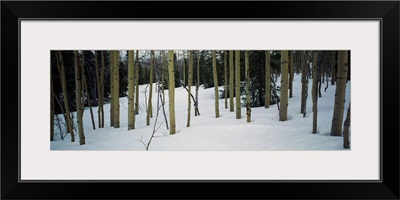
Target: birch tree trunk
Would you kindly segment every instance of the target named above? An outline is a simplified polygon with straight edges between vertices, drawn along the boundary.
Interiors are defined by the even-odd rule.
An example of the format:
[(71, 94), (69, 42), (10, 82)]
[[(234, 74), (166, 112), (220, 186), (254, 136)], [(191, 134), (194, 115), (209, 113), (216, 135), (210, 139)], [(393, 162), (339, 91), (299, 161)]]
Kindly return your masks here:
[(217, 51), (213, 50), (213, 72), (214, 84), (215, 100), (215, 114), (216, 118), (219, 118), (219, 103), (218, 86), (218, 79), (217, 74), (216, 57), (216, 52)]
[(189, 51), (189, 61), (188, 78), (188, 110), (187, 123), (187, 127), (190, 127), (190, 123), (191, 107), (191, 88), (193, 80), (193, 50)]
[(176, 133), (175, 114), (175, 85), (174, 58), (174, 51), (172, 50), (168, 50), (168, 64), (169, 84), (168, 90), (169, 94), (169, 107), (170, 127), (170, 135), (172, 135)]
[(77, 116), (77, 120), (79, 137), (79, 141), (80, 145), (84, 145), (85, 143), (85, 139), (83, 125), (83, 116), (82, 95), (81, 97), (82, 91), (82, 85), (81, 68), (79, 62), (79, 56), (77, 51), (74, 51), (75, 61), (75, 75), (76, 81), (75, 86), (76, 84), (76, 100)]
[(348, 70), (348, 55), (347, 51), (339, 51), (338, 56), (338, 69), (337, 84), (335, 96), (335, 101), (333, 117), (332, 122), (331, 132), (331, 136), (341, 136), (343, 117), (345, 98), (346, 86)]
[(70, 111), (66, 85), (65, 70), (62, 53), (59, 51), (57, 51), (56, 55), (57, 61), (60, 77), (62, 89), (63, 90), (64, 100), (65, 113), (66, 117), (67, 131), (70, 133), (71, 137), (71, 142), (73, 142), (75, 141), (75, 137), (72, 122), (71, 115)]
[(249, 61), (249, 51), (246, 50), (245, 53), (245, 64), (246, 82), (246, 110), (247, 122), (251, 122), (251, 115), (250, 98), (250, 78)]
[(235, 50), (235, 66), (236, 78), (235, 76), (236, 82), (236, 91), (235, 95), (236, 99), (236, 119), (241, 119), (241, 110), (240, 89), (241, 84), (240, 83), (240, 52), (239, 50)]
[(119, 50), (116, 50), (113, 55), (114, 57), (114, 69), (113, 73), (114, 83), (114, 96), (113, 100), (114, 108), (114, 128), (119, 128), (120, 126), (120, 119), (119, 121), (120, 115), (119, 94)]
[(229, 82), (230, 90), (229, 88), (230, 104), (230, 112), (234, 112), (234, 79), (234, 60), (233, 58), (234, 54), (233, 52), (235, 51), (230, 50), (229, 55), (229, 61), (230, 69), (229, 74), (230, 72), (229, 79), (230, 79)]
[(288, 108), (288, 77), (289, 71), (288, 67), (289, 63), (288, 51), (282, 51), (281, 54), (281, 91), (280, 102), (281, 104), (279, 112), (279, 121), (287, 121), (288, 117), (287, 118)]
[(265, 51), (266, 55), (266, 59), (265, 64), (266, 62), (265, 71), (265, 108), (269, 108), (271, 96), (271, 91), (270, 87), (271, 83), (270, 84), (271, 78), (270, 80), (271, 74), (271, 66), (270, 55), (270, 51), (266, 50), (268, 51)]
[(134, 103), (135, 83), (135, 79), (134, 70), (135, 72), (134, 63), (134, 54), (133, 50), (129, 50), (128, 53), (128, 130), (135, 129), (135, 120)]

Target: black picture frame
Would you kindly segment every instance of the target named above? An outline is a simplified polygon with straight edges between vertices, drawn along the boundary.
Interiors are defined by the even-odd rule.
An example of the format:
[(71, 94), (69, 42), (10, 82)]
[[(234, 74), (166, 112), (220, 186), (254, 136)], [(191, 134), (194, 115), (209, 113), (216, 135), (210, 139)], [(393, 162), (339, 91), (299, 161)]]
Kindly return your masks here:
[[(156, 199), (194, 199), (216, 198), (233, 199), (249, 199), (253, 198), (270, 199), (399, 199), (399, 55), (399, 1), (261, 1), (247, 2), (237, 1), (227, 2), (193, 1), (189, 2), (177, 1), (172, 2), (164, 1), (150, 1), (144, 2), (129, 1), (1, 1), (1, 147), (1, 199), (120, 199), (124, 198), (145, 199), (151, 198)], [(18, 134), (20, 130), (19, 123), (21, 109), (20, 105), (19, 54), (19, 22), (20, 18), (29, 19), (104, 19), (115, 18), (122, 19), (126, 18), (143, 19), (201, 19), (205, 20), (222, 19), (334, 19), (342, 20), (357, 19), (377, 19), (381, 20), (381, 115), (381, 168), (382, 180), (377, 182), (360, 181), (356, 182), (339, 181), (335, 182), (313, 181), (164, 181), (116, 182), (76, 181), (50, 182), (19, 182), (19, 147)], [(345, 163), (339, 163), (339, 167), (345, 167)], [(149, 190), (153, 192), (143, 192)]]

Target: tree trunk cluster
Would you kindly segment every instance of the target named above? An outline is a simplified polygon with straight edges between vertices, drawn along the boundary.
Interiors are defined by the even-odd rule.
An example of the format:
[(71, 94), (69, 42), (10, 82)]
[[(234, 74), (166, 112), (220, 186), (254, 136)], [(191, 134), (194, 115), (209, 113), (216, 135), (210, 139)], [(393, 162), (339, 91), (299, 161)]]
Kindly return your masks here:
[[(93, 59), (85, 56), (85, 51), (73, 51), (75, 82), (75, 100), (77, 115), (76, 122), (80, 145), (86, 144), (83, 123), (84, 103), (88, 104), (93, 130), (96, 126), (92, 105), (96, 106), (96, 98), (98, 109), (97, 114), (98, 128), (104, 128), (105, 82), (109, 76), (110, 100), (110, 127), (120, 128), (120, 92), (122, 97), (125, 90), (120, 91), (124, 86), (120, 86), (120, 71), (126, 70), (122, 66), (127, 66), (128, 94), (128, 130), (135, 129), (135, 119), (139, 111), (139, 77), (140, 67), (148, 81), (149, 87), (146, 111), (146, 125), (150, 126), (150, 120), (153, 116), (153, 107), (152, 103), (154, 76), (156, 77), (157, 93), (157, 117), (161, 106), (166, 121), (164, 89), (168, 86), (169, 106), (169, 134), (176, 134), (175, 108), (175, 85), (179, 84), (188, 92), (187, 117), (186, 127), (191, 127), (191, 117), (192, 101), (195, 116), (200, 116), (198, 96), (199, 91), (201, 62), (207, 62), (205, 71), (210, 72), (212, 67), (215, 105), (215, 117), (220, 118), (219, 101), (219, 82), (218, 75), (223, 76), (224, 97), (225, 108), (234, 113), (236, 106), (236, 119), (241, 119), (241, 54), (240, 50), (218, 51), (214, 50), (210, 51), (188, 51), (187, 67), (184, 50), (181, 62), (176, 62), (175, 50), (168, 50), (168, 55), (162, 50), (156, 58), (154, 50), (150, 50), (150, 62), (148, 62), (149, 54), (144, 53), (139, 61), (139, 51), (127, 50), (126, 65), (120, 59), (120, 52), (112, 49), (109, 53), (109, 70), (106, 72), (105, 51), (94, 51), (94, 63), (95, 73), (89, 74), (84, 70), (93, 70), (93, 64), (88, 63)], [(262, 76), (261, 86), (256, 86), (258, 90), (263, 91), (260, 102), (264, 96), (265, 109), (270, 107), (271, 103), (277, 103), (279, 114), (279, 121), (289, 121), (288, 111), (289, 105), (289, 98), (293, 98), (293, 90), (294, 72), (301, 73), (301, 96), (300, 113), (307, 117), (308, 80), (310, 72), (312, 75), (312, 110), (313, 114), (312, 133), (318, 133), (318, 98), (322, 97), (321, 90), (322, 84), (326, 82), (325, 93), (328, 88), (329, 82), (336, 85), (331, 131), (331, 136), (343, 136), (343, 148), (350, 148), (350, 104), (347, 110), (347, 115), (344, 121), (343, 116), (345, 104), (346, 87), (349, 71), (349, 51), (280, 51), (280, 61), (275, 56), (278, 52), (265, 50), (261, 55), (265, 57), (265, 67), (263, 57), (259, 60), (263, 63), (261, 68)], [(56, 63), (51, 65), (57, 67), (63, 97), (57, 96), (54, 91), (54, 82), (52, 76), (50, 88), (51, 108), (50, 112), (51, 118), (50, 140), (54, 140), (54, 134), (55, 108), (61, 110), (66, 124), (67, 131), (71, 136), (71, 142), (75, 141), (73, 118), (69, 103), (64, 59), (62, 51), (55, 51), (50, 55), (55, 56)], [(246, 121), (251, 123), (251, 106), (258, 98), (253, 98), (252, 85), (257, 82), (250, 77), (252, 68), (258, 66), (253, 63), (259, 52), (244, 50), (244, 56), (244, 88), (246, 112)], [(194, 97), (192, 89), (194, 75), (196, 89)], [(197, 72), (193, 70), (195, 59), (197, 54)], [(280, 86), (280, 92), (277, 82), (279, 74), (281, 79)], [(148, 66), (148, 72), (141, 64)], [(176, 71), (180, 65), (183, 71)], [(201, 59), (201, 54), (209, 60)], [(92, 53), (86, 50), (86, 55)], [(95, 76), (95, 81), (89, 77)], [(276, 66), (280, 65), (280, 72)]]

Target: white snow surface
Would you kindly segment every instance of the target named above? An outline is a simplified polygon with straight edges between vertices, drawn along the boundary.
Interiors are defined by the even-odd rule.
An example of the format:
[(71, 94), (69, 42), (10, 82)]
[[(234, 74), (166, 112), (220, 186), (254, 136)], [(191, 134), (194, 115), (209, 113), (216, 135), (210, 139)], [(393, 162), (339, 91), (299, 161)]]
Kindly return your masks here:
[[(193, 104), (191, 108), (191, 120), (190, 127), (186, 127), (187, 121), (188, 93), (183, 87), (175, 88), (176, 135), (170, 135), (165, 125), (164, 117), (161, 111), (158, 117), (157, 127), (163, 123), (154, 135), (149, 147), (149, 151), (254, 151), (277, 150), (343, 150), (343, 137), (330, 135), (334, 104), (334, 98), (336, 86), (329, 83), (329, 88), (324, 92), (326, 81), (321, 88), (322, 97), (318, 99), (318, 134), (312, 134), (312, 104), (311, 93), (312, 79), (309, 80), (309, 90), (306, 110), (307, 114), (305, 118), (300, 114), (301, 92), (301, 74), (294, 76), (293, 91), (293, 97), (289, 98), (288, 113), (288, 121), (279, 121), (279, 113), (276, 103), (269, 108), (259, 107), (251, 109), (251, 123), (246, 123), (246, 110), (243, 106), (241, 112), (242, 119), (236, 119), (236, 112), (229, 112), (229, 96), (228, 100), (228, 109), (225, 109), (224, 99), (219, 99), (219, 107), (220, 117), (215, 119), (214, 96), (214, 88), (199, 88), (199, 106), (200, 116), (194, 116)], [(145, 98), (143, 93), (147, 85), (140, 85), (139, 103), (140, 111), (136, 116), (135, 129), (127, 131), (128, 115), (128, 97), (120, 97), (120, 128), (110, 127), (110, 104), (104, 105), (105, 127), (98, 129), (97, 107), (93, 107), (93, 111), (97, 130), (93, 131), (89, 108), (85, 108), (83, 121), (86, 140), (86, 145), (79, 145), (79, 137), (75, 130), (76, 142), (71, 142), (69, 134), (62, 141), (58, 132), (58, 128), (55, 124), (55, 140), (50, 143), (51, 150), (93, 150), (146, 151), (143, 141), (146, 145), (152, 134), (156, 118), (157, 94), (155, 87), (153, 87), (153, 115), (150, 126), (146, 126)], [(343, 114), (345, 119), (350, 98), (351, 84), (349, 80), (346, 87), (346, 100)], [(169, 122), (168, 90), (165, 90), (165, 110)], [(192, 87), (193, 95), (196, 87)], [(279, 77), (276, 84), (280, 84)], [(224, 90), (222, 85), (219, 90)], [(64, 118), (60, 115), (60, 119)]]

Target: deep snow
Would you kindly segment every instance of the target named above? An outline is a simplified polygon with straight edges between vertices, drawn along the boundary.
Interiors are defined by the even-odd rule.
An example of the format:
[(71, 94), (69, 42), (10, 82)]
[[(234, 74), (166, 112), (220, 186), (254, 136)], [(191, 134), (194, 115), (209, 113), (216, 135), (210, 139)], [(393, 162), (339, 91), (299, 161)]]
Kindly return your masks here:
[[(176, 135), (170, 135), (165, 125), (164, 118), (161, 112), (157, 124), (163, 123), (156, 133), (148, 150), (155, 151), (171, 150), (175, 151), (198, 150), (202, 151), (217, 150), (259, 151), (268, 150), (343, 150), (343, 137), (335, 137), (329, 136), (333, 114), (335, 87), (329, 84), (329, 88), (324, 92), (325, 83), (322, 88), (322, 97), (318, 99), (318, 134), (312, 134), (312, 103), (310, 91), (307, 100), (307, 114), (305, 118), (300, 114), (301, 84), (301, 74), (294, 76), (293, 91), (293, 97), (289, 99), (288, 114), (289, 120), (284, 122), (279, 121), (279, 112), (276, 104), (267, 109), (263, 107), (252, 108), (250, 124), (246, 122), (246, 110), (242, 107), (242, 119), (236, 119), (236, 112), (229, 112), (229, 97), (228, 101), (228, 109), (224, 109), (224, 99), (219, 100), (220, 117), (215, 119), (214, 102), (214, 88), (204, 89), (200, 86), (199, 95), (199, 104), (200, 116), (194, 116), (193, 104), (191, 108), (191, 126), (186, 128), (187, 118), (187, 91), (182, 87), (176, 88), (175, 96), (176, 124)], [(120, 128), (110, 127), (109, 104), (104, 105), (105, 113), (105, 128), (98, 129), (97, 118), (97, 107), (93, 108), (96, 125), (96, 130), (92, 130), (89, 108), (85, 108), (84, 117), (84, 125), (86, 140), (86, 145), (79, 145), (78, 136), (76, 136), (76, 142), (72, 143), (68, 134), (62, 141), (57, 132), (59, 128), (55, 127), (56, 134), (55, 141), (51, 141), (51, 150), (127, 150), (144, 151), (145, 147), (141, 141), (147, 144), (152, 132), (156, 116), (157, 92), (153, 87), (153, 115), (150, 126), (146, 126), (145, 99), (144, 95), (145, 85), (140, 85), (140, 113), (136, 117), (136, 129), (127, 131), (128, 101), (127, 97), (120, 98)], [(345, 119), (350, 98), (350, 89), (351, 85), (349, 80), (346, 89), (346, 100), (344, 114)], [(168, 90), (166, 90), (165, 108), (168, 116)], [(311, 92), (311, 78), (308, 85)], [(191, 90), (194, 94), (195, 87)], [(276, 83), (280, 84), (280, 78)]]

